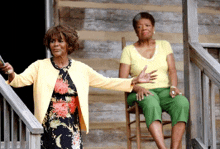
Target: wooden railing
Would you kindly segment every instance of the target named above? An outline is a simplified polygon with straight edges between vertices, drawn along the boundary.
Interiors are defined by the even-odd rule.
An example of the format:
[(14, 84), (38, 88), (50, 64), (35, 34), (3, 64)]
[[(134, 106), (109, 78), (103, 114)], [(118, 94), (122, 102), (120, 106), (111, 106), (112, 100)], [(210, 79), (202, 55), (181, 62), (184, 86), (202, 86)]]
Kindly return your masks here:
[[(192, 124), (194, 129), (192, 130), (198, 133), (197, 134), (196, 138), (192, 138), (192, 147), (197, 148), (203, 148), (208, 149), (206, 148), (217, 149), (216, 132), (215, 109), (215, 96), (220, 88), (220, 65), (217, 60), (216, 60), (209, 54), (207, 50), (203, 48), (201, 44), (197, 43), (189, 43), (190, 51), (190, 60), (192, 64), (190, 69), (191, 73), (191, 80), (190, 84), (191, 88), (191, 92), (194, 92), (195, 99), (193, 105), (194, 110), (191, 110), (191, 118), (194, 122)], [(217, 86), (218, 90), (215, 90)]]
[(43, 127), (29, 110), (22, 101), (16, 94), (10, 86), (6, 84), (4, 79), (0, 74), (0, 129), (0, 149), (2, 148), (7, 149), (40, 149), (40, 137), (43, 132)]
[[(200, 44), (199, 41), (198, 23), (197, 4), (197, 0), (182, 0), (183, 4), (183, 32), (184, 54), (184, 92), (190, 103), (190, 109), (189, 120), (187, 124), (186, 131), (186, 148), (189, 149), (193, 148), (198, 149), (217, 149), (216, 131), (215, 106), (215, 96), (220, 88), (220, 65), (218, 61), (213, 58), (203, 46), (207, 48), (220, 48), (219, 44)], [(219, 57), (219, 54), (216, 56)], [(218, 91), (216, 88), (217, 85)]]

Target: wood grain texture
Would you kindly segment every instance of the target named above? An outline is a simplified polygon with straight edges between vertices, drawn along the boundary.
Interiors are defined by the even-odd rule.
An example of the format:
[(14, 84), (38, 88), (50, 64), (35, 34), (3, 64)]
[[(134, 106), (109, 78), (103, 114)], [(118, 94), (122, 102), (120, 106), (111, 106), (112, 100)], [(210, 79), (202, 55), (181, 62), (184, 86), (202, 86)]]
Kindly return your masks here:
[(202, 136), (201, 136), (203, 140), (202, 140), (205, 146), (206, 146), (210, 145), (208, 144), (209, 132), (208, 133), (209, 129), (210, 125), (209, 127), (210, 122), (209, 117), (210, 119), (209, 110), (209, 90), (210, 92), (209, 85), (209, 79), (203, 72), (202, 75), (202, 104), (203, 102), (202, 107), (202, 122), (203, 126), (202, 131), (203, 131)]
[(5, 142), (4, 147), (5, 149), (9, 149), (10, 147), (10, 132), (9, 134), (10, 130), (10, 112), (9, 114), (10, 110), (10, 106), (6, 100), (7, 99), (3, 99), (4, 115), (4, 144)]
[[(159, 6), (168, 5), (182, 6), (182, 0), (171, 0), (167, 1), (161, 0), (134, 0), (136, 1), (132, 0), (59, 0), (62, 1), (73, 1), (84, 2), (88, 2), (105, 3), (113, 3), (128, 4), (126, 3), (130, 4), (134, 4), (138, 5), (136, 4), (143, 5), (155, 5)], [(201, 7), (205, 7), (217, 9), (220, 7), (220, 1), (218, 0), (209, 0), (211, 1), (198, 0), (198, 6)]]
[(199, 66), (202, 71), (204, 71), (204, 72), (209, 78), (211, 80), (220, 88), (220, 69), (217, 68), (220, 68), (220, 64), (210, 55), (206, 53), (209, 53), (203, 49), (201, 45), (197, 43), (190, 43), (191, 48), (192, 48), (191, 52), (191, 56), (190, 57), (193, 62)]
[(205, 149), (208, 147), (198, 138), (194, 138), (196, 139), (192, 139), (193, 148), (200, 149)]
[[(70, 55), (71, 58), (76, 59), (92, 59), (96, 58), (103, 59), (120, 59), (121, 57), (122, 51), (121, 46), (122, 46), (120, 41), (94, 41), (86, 40), (88, 41), (82, 40), (80, 42), (80, 46), (79, 50), (76, 51)], [(183, 61), (183, 45), (181, 44), (171, 44), (175, 59), (176, 63), (178, 61)], [(130, 45), (134, 43), (135, 42), (126, 42), (126, 45)]]
[[(104, 9), (90, 9), (78, 8), (60, 7), (60, 20), (61, 24), (67, 24), (73, 26), (78, 30), (82, 30), (105, 31), (134, 31), (132, 24), (132, 20), (135, 15), (141, 11), (130, 10), (126, 10)], [(156, 21), (155, 28), (157, 33), (159, 32), (182, 33), (182, 19), (181, 21), (182, 14), (177, 12), (159, 12), (149, 11), (154, 17)], [(220, 33), (220, 16), (218, 15), (203, 14), (199, 14), (199, 34), (213, 34)]]
[[(79, 37), (80, 40), (84, 40), (99, 41), (121, 41), (122, 36), (123, 37), (126, 37), (127, 41), (131, 41), (135, 42), (138, 40), (134, 32), (114, 32), (96, 31), (92, 31), (80, 30), (82, 31), (78, 31)], [(183, 43), (183, 37), (181, 33), (157, 33), (154, 35), (154, 39), (160, 40), (164, 40), (164, 39), (170, 42), (171, 43)], [(202, 43), (219, 43), (220, 39), (220, 34), (215, 34), (217, 35), (200, 35), (199, 37), (199, 41)]]
[[(134, 1), (132, 4), (130, 0), (130, 3), (121, 3), (122, 1), (119, 3), (107, 1), (104, 3), (97, 2), (91, 1), (85, 1), (87, 2), (80, 1), (76, 0), (78, 1), (60, 1), (59, 6), (66, 7), (85, 8), (107, 9), (118, 9), (135, 10), (139, 10), (158, 11), (167, 12), (165, 11), (176, 12), (182, 12), (182, 8), (181, 5), (175, 5), (175, 2), (170, 3), (160, 3), (157, 1), (154, 2), (156, 3), (138, 3), (138, 1)], [(220, 12), (220, 11), (218, 8), (220, 5), (217, 1), (215, 6), (214, 4), (211, 8), (203, 7), (204, 8), (199, 8), (198, 12), (201, 13), (219, 14)], [(213, 8), (214, 5), (214, 10)], [(171, 2), (170, 0), (169, 2)]]
[(210, 130), (209, 140), (211, 145), (213, 149), (217, 149), (216, 142), (217, 138), (216, 137), (216, 117), (215, 110), (216, 112), (215, 108), (216, 109), (215, 105), (216, 107), (215, 102), (215, 94), (218, 92), (215, 92), (215, 86), (213, 82), (211, 80), (210, 85), (210, 122), (211, 120), (210, 127), (211, 132)]
[[(118, 59), (101, 59), (97, 58), (91, 59), (86, 59), (82, 58), (84, 59), (74, 59), (80, 61), (88, 65), (97, 71), (104, 70), (119, 70), (120, 60)], [(179, 61), (175, 63), (177, 71), (183, 71), (183, 61)]]

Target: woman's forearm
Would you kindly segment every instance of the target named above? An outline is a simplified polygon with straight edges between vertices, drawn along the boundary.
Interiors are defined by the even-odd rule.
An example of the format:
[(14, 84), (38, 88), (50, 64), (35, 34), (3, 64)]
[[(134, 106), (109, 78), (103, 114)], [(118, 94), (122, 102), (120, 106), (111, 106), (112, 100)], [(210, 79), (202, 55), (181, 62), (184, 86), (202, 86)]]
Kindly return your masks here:
[(138, 83), (138, 81), (137, 77), (134, 77), (132, 80), (131, 84), (134, 85)]
[(172, 53), (167, 56), (167, 60), (169, 75), (171, 83), (171, 86), (173, 86), (177, 87), (178, 82), (177, 73), (175, 65), (175, 61), (173, 53)]
[(169, 74), (171, 82), (171, 86), (173, 86), (177, 87), (178, 81), (177, 73), (176, 70), (173, 70), (169, 72)]
[(10, 74), (8, 74), (8, 80), (10, 84), (14, 79), (15, 77), (15, 73), (14, 72)]
[(137, 93), (140, 88), (143, 88), (141, 86), (135, 85), (133, 86), (133, 90), (131, 90)]

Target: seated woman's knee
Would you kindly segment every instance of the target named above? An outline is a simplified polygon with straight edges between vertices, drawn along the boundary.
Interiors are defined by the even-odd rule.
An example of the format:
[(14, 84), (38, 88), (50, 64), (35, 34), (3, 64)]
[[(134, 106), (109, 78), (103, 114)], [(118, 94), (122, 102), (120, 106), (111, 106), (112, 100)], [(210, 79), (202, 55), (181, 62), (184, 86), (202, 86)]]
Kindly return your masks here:
[(153, 97), (155, 96), (150, 95), (149, 96), (145, 96), (144, 98), (145, 99), (141, 101), (141, 104), (144, 104), (146, 107), (151, 108), (160, 107), (159, 101), (155, 98)]
[(173, 99), (175, 100), (175, 104), (176, 108), (188, 108), (189, 110), (189, 102), (185, 96), (178, 95)]

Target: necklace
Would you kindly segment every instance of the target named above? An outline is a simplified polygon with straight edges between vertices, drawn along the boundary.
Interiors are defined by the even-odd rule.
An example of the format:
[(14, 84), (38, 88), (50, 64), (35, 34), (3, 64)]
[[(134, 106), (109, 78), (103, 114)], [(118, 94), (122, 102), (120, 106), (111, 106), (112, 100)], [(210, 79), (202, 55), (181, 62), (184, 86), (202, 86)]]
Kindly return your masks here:
[(65, 82), (66, 78), (68, 75), (69, 74), (68, 71), (72, 63), (72, 60), (70, 59), (68, 60), (69, 62), (70, 63), (66, 66), (62, 68), (59, 68), (58, 65), (57, 66), (53, 60), (53, 58), (51, 58), (51, 61), (54, 67), (59, 70), (62, 71), (64, 72), (62, 73), (66, 76), (62, 76), (64, 82)]

